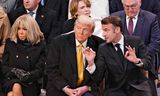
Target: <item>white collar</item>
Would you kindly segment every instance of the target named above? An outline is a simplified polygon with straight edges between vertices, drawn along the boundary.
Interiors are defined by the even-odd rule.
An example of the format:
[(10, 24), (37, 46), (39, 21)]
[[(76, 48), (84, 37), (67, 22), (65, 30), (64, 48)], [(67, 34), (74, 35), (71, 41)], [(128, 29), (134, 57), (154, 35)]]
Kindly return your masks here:
[[(36, 14), (37, 11), (39, 6), (38, 6), (33, 10), (31, 11), (34, 12)], [(30, 10), (26, 9), (27, 13), (29, 13), (29, 11)]]
[[(87, 41), (89, 40), (87, 40), (82, 43), (82, 44), (85, 49), (87, 45)], [(75, 38), (76, 42), (76, 46), (77, 48), (80, 44), (80, 42), (76, 39)]]

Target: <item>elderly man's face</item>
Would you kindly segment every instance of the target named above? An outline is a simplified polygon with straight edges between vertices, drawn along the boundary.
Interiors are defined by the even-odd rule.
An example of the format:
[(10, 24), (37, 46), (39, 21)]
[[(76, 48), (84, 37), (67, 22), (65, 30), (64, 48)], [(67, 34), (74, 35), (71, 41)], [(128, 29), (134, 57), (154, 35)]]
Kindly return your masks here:
[(93, 30), (91, 25), (87, 25), (79, 22), (78, 21), (75, 25), (74, 29), (75, 33), (75, 38), (81, 43), (82, 43), (88, 39), (88, 37), (92, 35), (92, 32)]
[(41, 0), (23, 0), (23, 4), (26, 9), (31, 11), (35, 10), (38, 5), (40, 1)]
[(123, 4), (124, 10), (127, 16), (131, 17), (135, 17), (138, 13), (140, 9), (141, 4), (141, 0), (123, 0)]

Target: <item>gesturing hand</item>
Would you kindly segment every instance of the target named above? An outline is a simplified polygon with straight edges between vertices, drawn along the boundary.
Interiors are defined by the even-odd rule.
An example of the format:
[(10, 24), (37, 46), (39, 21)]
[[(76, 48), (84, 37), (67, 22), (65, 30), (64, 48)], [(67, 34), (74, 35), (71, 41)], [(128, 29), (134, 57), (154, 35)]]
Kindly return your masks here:
[(138, 63), (139, 61), (139, 59), (137, 57), (135, 52), (135, 48), (133, 48), (129, 45), (130, 46), (125, 46), (127, 50), (128, 49), (125, 54), (125, 58), (129, 61), (134, 63)]
[(88, 63), (88, 66), (90, 66), (94, 64), (94, 60), (96, 55), (95, 50), (94, 52), (91, 48), (87, 47), (88, 48), (85, 48), (83, 52)]

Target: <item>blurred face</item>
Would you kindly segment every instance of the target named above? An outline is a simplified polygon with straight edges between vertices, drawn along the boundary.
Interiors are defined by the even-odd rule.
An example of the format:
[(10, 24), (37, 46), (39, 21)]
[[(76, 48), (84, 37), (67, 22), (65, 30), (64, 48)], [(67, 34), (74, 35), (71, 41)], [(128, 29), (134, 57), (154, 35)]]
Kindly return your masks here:
[(18, 28), (18, 37), (20, 40), (24, 40), (27, 39), (27, 30), (21, 23), (20, 26)]
[(78, 5), (77, 14), (78, 16), (83, 15), (91, 16), (90, 15), (90, 7), (86, 7), (88, 6), (82, 1), (79, 1)]
[(41, 0), (23, 0), (23, 4), (25, 8), (31, 11), (33, 11), (35, 8), (36, 10), (36, 8), (38, 5), (40, 1)]
[(124, 10), (127, 16), (131, 17), (135, 17), (138, 13), (140, 9), (141, 4), (141, 0), (123, 0), (123, 4)]
[(105, 37), (106, 43), (112, 43), (110, 42), (115, 43), (118, 41), (117, 38), (118, 40), (117, 36), (118, 38), (117, 34), (118, 30), (117, 32), (117, 27), (115, 27), (111, 24), (102, 24), (103, 35), (104, 39)]
[(86, 25), (87, 24), (76, 23), (75, 27), (74, 28), (75, 34), (75, 38), (81, 43), (82, 43), (88, 39), (88, 37), (92, 35), (92, 26)]

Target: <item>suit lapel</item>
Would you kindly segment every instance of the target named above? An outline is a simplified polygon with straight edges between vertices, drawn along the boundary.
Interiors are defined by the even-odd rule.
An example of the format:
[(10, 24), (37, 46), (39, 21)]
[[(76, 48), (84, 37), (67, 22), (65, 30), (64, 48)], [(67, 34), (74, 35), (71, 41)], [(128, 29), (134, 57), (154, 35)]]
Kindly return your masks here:
[(108, 50), (109, 49), (108, 53), (109, 52), (108, 54), (110, 54), (110, 58), (113, 58), (117, 63), (117, 67), (118, 67), (122, 70), (124, 70), (123, 65), (121, 62), (121, 61), (117, 52), (115, 48), (114, 49), (114, 45), (110, 43), (109, 46)]
[[(138, 36), (143, 36), (144, 32), (143, 34), (144, 31), (142, 30), (146, 28), (143, 27), (145, 27), (144, 16), (143, 11), (141, 9), (140, 12), (138, 16), (138, 20), (136, 25), (135, 28), (133, 35)], [(140, 33), (140, 31), (141, 31), (141, 32)]]
[(68, 55), (70, 59), (68, 60), (72, 60), (69, 62), (73, 62), (70, 64), (72, 64), (73, 72), (77, 72), (77, 60), (76, 56), (77, 58), (76, 53), (76, 48), (75, 37), (74, 33), (71, 33), (69, 37), (67, 39), (69, 43), (69, 46), (71, 46), (67, 49), (69, 53), (69, 55)]
[(45, 14), (47, 14), (46, 12), (44, 15), (43, 8), (40, 4), (37, 10), (36, 17), (37, 18), (35, 18), (39, 26), (43, 25), (42, 24), (45, 19)]
[[(123, 13), (121, 18), (122, 20), (122, 25), (123, 29), (122, 27), (124, 33), (123, 34), (129, 35), (128, 29), (127, 28), (126, 17), (125, 13)], [(124, 11), (123, 10), (123, 12), (124, 12)]]

